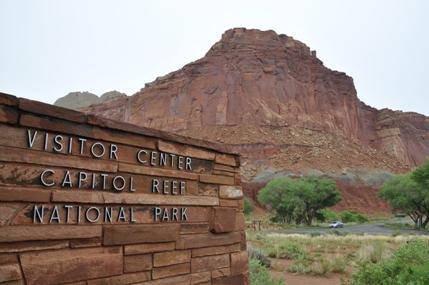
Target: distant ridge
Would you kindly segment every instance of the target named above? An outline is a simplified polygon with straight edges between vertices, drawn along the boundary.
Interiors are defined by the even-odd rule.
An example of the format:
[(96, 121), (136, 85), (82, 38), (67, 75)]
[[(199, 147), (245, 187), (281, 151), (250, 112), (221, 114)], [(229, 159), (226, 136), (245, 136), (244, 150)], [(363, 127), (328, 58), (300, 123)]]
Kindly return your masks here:
[(70, 92), (65, 96), (58, 99), (54, 102), (54, 105), (71, 109), (77, 110), (88, 107), (94, 104), (98, 104), (103, 103), (114, 98), (127, 96), (126, 94), (113, 90), (115, 91), (110, 91), (103, 94), (99, 97), (96, 95), (87, 91), (83, 92)]

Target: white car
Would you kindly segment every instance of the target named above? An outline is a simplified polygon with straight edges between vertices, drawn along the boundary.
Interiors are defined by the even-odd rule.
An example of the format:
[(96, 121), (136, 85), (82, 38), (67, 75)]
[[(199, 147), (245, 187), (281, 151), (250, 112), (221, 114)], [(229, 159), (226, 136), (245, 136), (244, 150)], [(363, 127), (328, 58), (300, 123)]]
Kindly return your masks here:
[(329, 224), (329, 228), (341, 228), (345, 225), (343, 223), (339, 221), (334, 221), (336, 222), (331, 222), (333, 223)]

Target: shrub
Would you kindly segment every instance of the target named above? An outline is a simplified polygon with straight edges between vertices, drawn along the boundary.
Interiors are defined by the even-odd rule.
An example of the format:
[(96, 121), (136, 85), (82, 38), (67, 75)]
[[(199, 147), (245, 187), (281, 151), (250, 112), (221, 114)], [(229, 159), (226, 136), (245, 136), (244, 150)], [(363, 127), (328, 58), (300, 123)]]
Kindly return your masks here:
[(252, 203), (248, 198), (244, 198), (244, 206), (243, 211), (245, 216), (250, 216), (252, 212), (254, 207)]
[(385, 260), (390, 251), (387, 250), (385, 241), (379, 240), (377, 240), (371, 243), (367, 243), (362, 245), (358, 252), (358, 259), (360, 263), (380, 263), (384, 258)]
[(249, 264), (250, 285), (284, 285), (283, 281), (275, 278), (270, 275), (266, 267), (262, 265), (259, 261), (254, 259), (250, 259)]
[(330, 268), (332, 272), (337, 273), (343, 273), (346, 271), (347, 261), (345, 258), (341, 257), (336, 257), (329, 263), (331, 264), (331, 268)]
[(249, 258), (252, 259), (258, 260), (262, 265), (266, 267), (270, 267), (271, 265), (271, 261), (263, 250), (259, 248), (255, 247), (250, 244), (247, 245), (247, 250)]
[(425, 241), (413, 241), (403, 246), (393, 254), (391, 258), (378, 263), (371, 263), (365, 262), (361, 264), (357, 272), (353, 276), (352, 285), (374, 285), (407, 284), (420, 285), (429, 284), (429, 247)]
[(307, 254), (302, 245), (296, 242), (287, 240), (283, 240), (285, 241), (281, 241), (274, 243), (276, 244), (270, 243), (265, 244), (265, 249), (268, 254), (269, 257), (281, 258), (282, 259), (297, 259), (304, 258), (308, 255)]
[(340, 219), (339, 214), (331, 210), (327, 209), (323, 209), (321, 212), (323, 219), (322, 217), (321, 222), (329, 221), (328, 222), (339, 220)]
[(311, 272), (311, 265), (312, 261), (305, 258), (301, 258), (296, 260), (291, 264), (289, 265), (287, 270), (290, 272), (297, 273), (306, 274)]
[(365, 216), (355, 211), (344, 211), (339, 214), (341, 221), (345, 223), (355, 222), (358, 223), (364, 223), (368, 221), (368, 218)]
[(324, 222), (327, 221), (329, 222), (334, 221), (340, 220), (345, 223), (355, 222), (358, 223), (364, 223), (368, 221), (368, 218), (365, 216), (356, 211), (345, 211), (337, 213), (331, 210), (327, 209), (323, 209), (321, 212), (321, 217), (320, 221)]
[(291, 259), (295, 259), (302, 258), (306, 256), (306, 252), (300, 244), (289, 241), (285, 241), (280, 243), (279, 243), (277, 247), (277, 258)]

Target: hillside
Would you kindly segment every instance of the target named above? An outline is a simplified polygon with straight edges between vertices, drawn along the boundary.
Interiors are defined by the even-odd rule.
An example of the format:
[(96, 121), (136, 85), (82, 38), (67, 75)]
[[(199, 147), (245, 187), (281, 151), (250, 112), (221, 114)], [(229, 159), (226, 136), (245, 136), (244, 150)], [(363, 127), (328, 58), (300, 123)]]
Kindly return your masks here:
[(326, 67), (306, 45), (288, 36), (270, 31), (251, 30), (239, 28), (226, 31), (219, 42), (215, 43), (204, 57), (183, 67), (179, 70), (158, 78), (130, 97), (120, 96), (83, 109), (87, 112), (118, 120), (207, 140), (229, 144), (242, 155), (242, 180), (249, 196), (254, 196), (257, 189), (272, 178), (281, 175), (326, 175), (336, 180), (343, 193), (343, 201), (338, 205), (338, 209), (355, 209), (370, 213), (384, 212), (388, 210), (386, 204), (375, 196), (376, 191), (383, 181), (392, 174), (406, 171), (429, 158), (429, 118), (419, 114), (372, 108), (359, 100), (351, 77), (342, 72), (333, 71)]

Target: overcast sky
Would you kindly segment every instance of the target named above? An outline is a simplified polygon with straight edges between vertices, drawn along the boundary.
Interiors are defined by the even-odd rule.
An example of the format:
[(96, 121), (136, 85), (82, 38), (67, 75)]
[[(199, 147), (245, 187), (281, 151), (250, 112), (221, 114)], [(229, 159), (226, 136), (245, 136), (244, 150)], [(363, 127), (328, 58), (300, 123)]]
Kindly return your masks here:
[(131, 95), (157, 77), (178, 69), (184, 65), (203, 56), (220, 37), (225, 30), (235, 27), (270, 29), (293, 37), (307, 44), (329, 68), (345, 72), (353, 77), (359, 98), (368, 104), (378, 108), (386, 107), (399, 110), (420, 112), (429, 115), (429, 1), (364, 1), (360, 0), (352, 1), (259, 1), (202, 1), (139, 1), (75, 0), (71, 1), (47, 0), (32, 1), (0, 0), (0, 91), (49, 103), (72, 91), (88, 91), (99, 95), (109, 90), (117, 90)]

